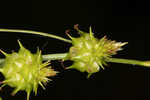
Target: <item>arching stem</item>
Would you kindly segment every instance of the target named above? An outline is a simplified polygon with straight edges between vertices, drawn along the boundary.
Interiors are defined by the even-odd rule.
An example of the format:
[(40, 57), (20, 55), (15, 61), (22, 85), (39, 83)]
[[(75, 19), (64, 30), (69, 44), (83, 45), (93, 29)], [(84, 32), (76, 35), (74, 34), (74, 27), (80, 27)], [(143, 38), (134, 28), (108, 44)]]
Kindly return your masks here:
[(13, 32), (22, 33), (33, 34), (45, 36), (57, 39), (68, 43), (72, 43), (72, 41), (67, 39), (63, 38), (62, 37), (51, 34), (47, 33), (34, 31), (26, 30), (12, 29), (0, 29), (0, 32)]

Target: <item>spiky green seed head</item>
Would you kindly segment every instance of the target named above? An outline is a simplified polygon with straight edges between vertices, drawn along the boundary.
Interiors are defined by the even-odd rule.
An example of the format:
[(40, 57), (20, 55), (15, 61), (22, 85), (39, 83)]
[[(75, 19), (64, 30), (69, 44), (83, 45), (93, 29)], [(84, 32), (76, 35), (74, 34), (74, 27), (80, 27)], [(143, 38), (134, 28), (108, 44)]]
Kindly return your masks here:
[(39, 49), (36, 54), (32, 54), (30, 51), (23, 47), (21, 43), (19, 41), (20, 48), (19, 52), (13, 52), (12, 54), (8, 54), (4, 52), (1, 50), (2, 53), (6, 56), (5, 61), (2, 68), (1, 67), (0, 72), (4, 75), (5, 79), (2, 83), (3, 83), (2, 87), (6, 85), (8, 85), (11, 87), (15, 88), (13, 92), (12, 91), (12, 95), (15, 95), (18, 91), (22, 90), (27, 92), (27, 100), (29, 100), (29, 96), (31, 91), (34, 91), (36, 96), (37, 93), (38, 85), (41, 85), (44, 89), (43, 83), (44, 85), (51, 79), (48, 79), (48, 77), (53, 76), (55, 76), (57, 72), (52, 69), (50, 68), (52, 67), (47, 67), (49, 64), (49, 62), (42, 63), (41, 51), (40, 53)]
[(94, 37), (94, 33), (92, 31), (90, 27), (90, 32), (88, 33), (82, 31), (78, 29), (77, 30), (81, 36), (77, 38), (71, 37), (69, 34), (69, 36), (72, 40), (72, 44), (73, 46), (71, 47), (67, 56), (65, 59), (66, 60), (70, 60), (74, 61), (73, 65), (68, 68), (73, 68), (78, 70), (82, 72), (88, 72), (88, 77), (92, 74), (97, 72), (101, 69), (104, 69), (103, 65), (107, 64), (106, 63), (105, 58), (108, 58), (117, 53), (117, 51), (121, 50), (121, 47), (126, 44), (128, 43), (126, 42), (122, 43), (120, 42), (112, 41), (107, 39), (105, 35), (102, 39), (98, 39)]

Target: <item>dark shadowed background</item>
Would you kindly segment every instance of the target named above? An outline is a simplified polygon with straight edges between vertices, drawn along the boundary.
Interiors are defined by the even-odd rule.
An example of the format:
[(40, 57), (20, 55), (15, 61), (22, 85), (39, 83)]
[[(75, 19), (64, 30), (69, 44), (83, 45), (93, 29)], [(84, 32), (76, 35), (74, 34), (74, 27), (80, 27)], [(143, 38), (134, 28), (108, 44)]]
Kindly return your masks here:
[[(150, 8), (148, 0), (110, 0), (112, 1), (104, 0), (92, 0), (88, 1), (84, 0), (4, 0), (0, 2), (0, 28), (23, 29), (45, 32), (68, 38), (65, 33), (65, 30), (69, 29), (72, 31), (71, 36), (78, 36), (73, 30), (73, 24), (79, 24), (81, 30), (89, 32), (88, 31), (91, 25), (96, 37), (100, 38), (105, 35), (109, 38), (113, 40), (124, 42), (129, 42), (129, 45), (124, 46), (124, 50), (119, 52), (115, 57), (122, 58), (126, 58), (142, 60), (150, 60), (150, 50), (149, 45), (150, 41), (149, 37), (150, 31)], [(85, 100), (99, 100), (103, 98), (107, 100), (112, 100), (118, 99), (125, 100), (129, 99), (136, 100), (137, 98), (141, 98), (150, 96), (150, 68), (144, 68), (139, 66), (109, 63), (107, 68), (93, 75), (92, 75), (90, 79), (86, 79), (86, 73), (81, 73), (75, 70), (63, 70), (59, 61), (52, 61), (52, 67), (61, 72), (56, 77), (52, 77), (53, 81), (46, 86), (46, 90), (43, 90), (40, 86), (37, 96), (32, 93), (29, 100), (35, 100), (39, 99), (48, 100), (76, 100), (80, 99)], [(19, 48), (17, 41), (19, 39), (25, 47), (33, 52), (36, 52), (38, 46), (41, 49), (43, 54), (54, 53), (60, 53), (67, 52), (71, 44), (66, 43), (61, 41), (42, 36), (13, 33), (0, 32), (0, 48), (6, 52), (10, 53), (13, 51), (17, 51)], [(25, 92), (20, 92), (16, 94), (16, 96), (11, 97), (12, 88), (6, 86), (0, 93), (4, 100), (26, 100), (26, 96)], [(70, 65), (70, 63), (66, 62), (66, 66)], [(1, 76), (1, 82), (3, 79), (2, 74)], [(1, 53), (0, 57), (4, 57)]]

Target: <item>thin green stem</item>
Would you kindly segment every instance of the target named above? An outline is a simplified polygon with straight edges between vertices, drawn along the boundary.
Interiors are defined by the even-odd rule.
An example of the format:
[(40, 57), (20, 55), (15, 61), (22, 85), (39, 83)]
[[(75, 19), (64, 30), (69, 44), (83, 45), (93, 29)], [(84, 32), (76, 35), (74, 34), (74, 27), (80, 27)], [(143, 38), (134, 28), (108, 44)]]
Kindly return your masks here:
[[(105, 59), (105, 61), (115, 63), (129, 64), (142, 66), (149, 67), (150, 67), (150, 61), (143, 61), (128, 59), (114, 58), (108, 58), (110, 59)], [(52, 60), (59, 60), (64, 59), (67, 55), (67, 53), (59, 53), (57, 54), (50, 54), (42, 55), (43, 61)], [(0, 59), (0, 63), (1, 65), (4, 61), (4, 59)]]
[(2, 67), (1, 64), (3, 64), (3, 63), (5, 59), (0, 59), (0, 69)]
[[(59, 53), (57, 54), (52, 54), (42, 55), (43, 61), (52, 60), (59, 60), (64, 59), (67, 55), (67, 53)], [(3, 58), (0, 59), (0, 64), (2, 64), (3, 63), (5, 59)]]
[(4, 63), (4, 59), (0, 59), (0, 65), (3, 61)]
[(33, 34), (45, 36), (53, 38), (64, 41), (65, 42), (72, 43), (72, 41), (58, 36), (52, 34), (41, 32), (34, 31), (26, 30), (12, 29), (0, 29), (0, 32), (13, 32), (22, 33)]
[(150, 67), (150, 61), (142, 61), (129, 59), (113, 58), (106, 59), (107, 62), (119, 63), (126, 64), (138, 65), (141, 66)]
[(42, 55), (43, 61), (50, 60), (59, 60), (65, 58), (67, 55), (67, 53), (61, 53), (59, 54), (52, 54)]

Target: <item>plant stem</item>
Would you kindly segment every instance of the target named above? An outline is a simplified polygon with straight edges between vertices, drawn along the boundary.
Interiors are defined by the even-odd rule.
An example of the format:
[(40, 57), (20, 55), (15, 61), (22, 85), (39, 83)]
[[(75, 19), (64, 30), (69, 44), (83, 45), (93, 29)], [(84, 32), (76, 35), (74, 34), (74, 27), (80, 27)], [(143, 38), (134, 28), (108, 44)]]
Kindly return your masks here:
[[(43, 61), (52, 60), (59, 60), (65, 58), (67, 55), (67, 53), (59, 53), (57, 54), (50, 54), (42, 55)], [(0, 64), (2, 64), (3, 63), (5, 59), (3, 58), (0, 59)]]
[(3, 61), (4, 63), (4, 59), (0, 59), (0, 65)]
[(0, 69), (2, 67), (1, 64), (3, 64), (3, 63), (5, 59), (0, 59)]
[[(143, 61), (128, 59), (114, 58), (107, 58), (109, 59), (105, 59), (105, 61), (115, 63), (129, 64), (142, 66), (149, 67), (150, 69), (150, 61)], [(42, 55), (43, 61), (52, 60), (59, 60), (64, 59), (67, 55), (67, 53), (59, 53), (57, 54), (50, 54)], [(0, 63), (1, 65), (4, 61), (4, 59), (0, 59)]]
[(12, 29), (0, 29), (0, 32), (11, 32), (24, 33), (33, 34), (45, 36), (57, 39), (65, 42), (72, 43), (72, 41), (58, 36), (52, 34), (41, 32), (34, 31), (26, 30)]
[(65, 58), (67, 55), (67, 53), (61, 53), (59, 54), (52, 54), (42, 55), (43, 61), (50, 60), (59, 60)]
[(119, 63), (126, 64), (138, 65), (141, 66), (150, 67), (150, 61), (142, 61), (129, 59), (113, 58), (106, 59), (107, 62)]

